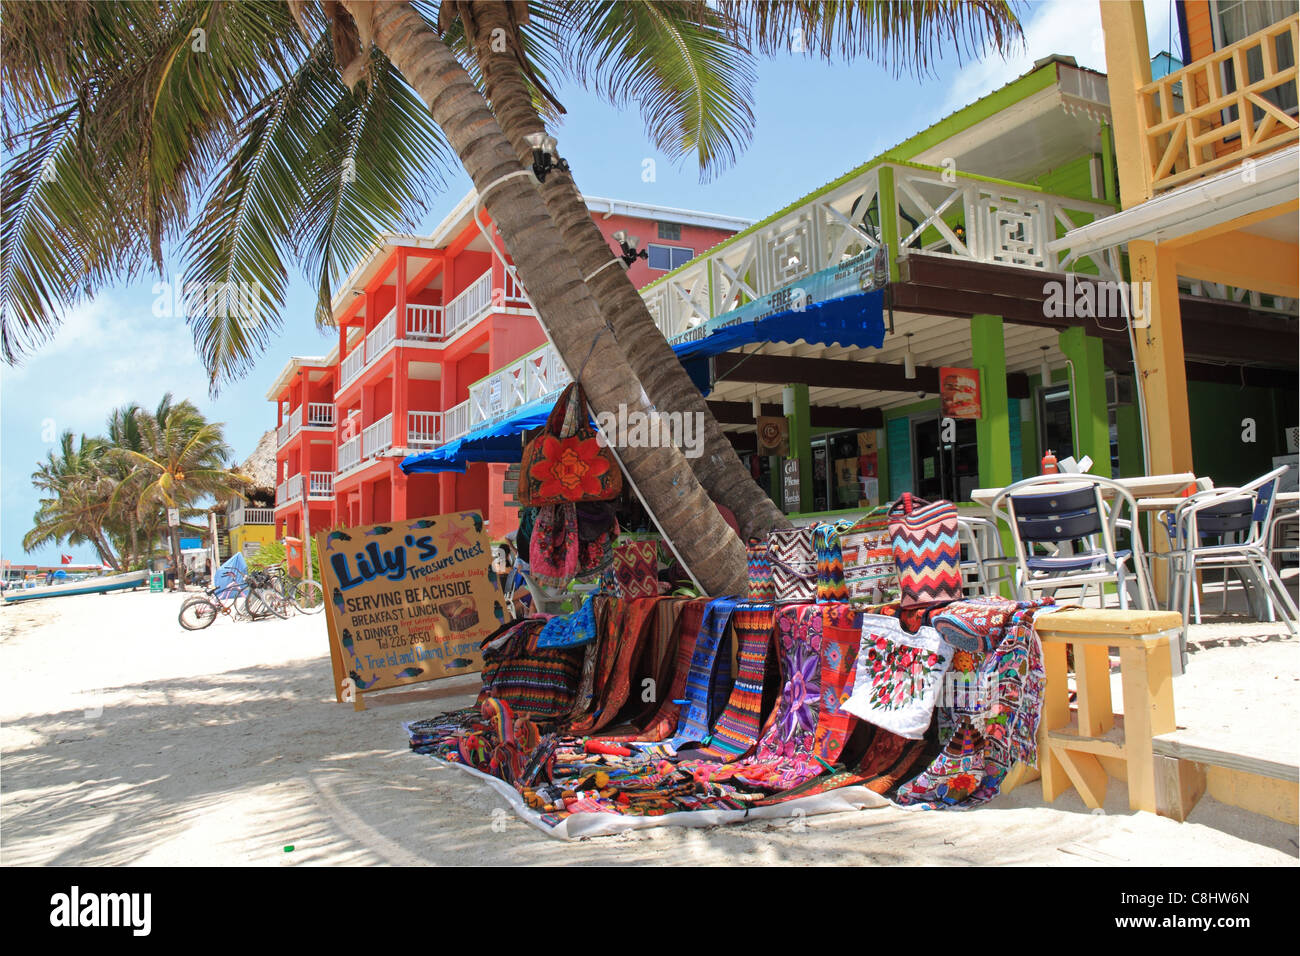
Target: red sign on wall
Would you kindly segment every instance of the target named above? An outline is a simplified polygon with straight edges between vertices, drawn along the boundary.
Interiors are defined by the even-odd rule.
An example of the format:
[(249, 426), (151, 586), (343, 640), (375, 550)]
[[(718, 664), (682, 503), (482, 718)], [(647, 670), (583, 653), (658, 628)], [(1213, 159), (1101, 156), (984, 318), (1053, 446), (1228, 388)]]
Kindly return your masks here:
[(982, 414), (979, 372), (975, 369), (948, 367), (940, 367), (939, 375), (942, 416), (958, 419), (979, 419)]

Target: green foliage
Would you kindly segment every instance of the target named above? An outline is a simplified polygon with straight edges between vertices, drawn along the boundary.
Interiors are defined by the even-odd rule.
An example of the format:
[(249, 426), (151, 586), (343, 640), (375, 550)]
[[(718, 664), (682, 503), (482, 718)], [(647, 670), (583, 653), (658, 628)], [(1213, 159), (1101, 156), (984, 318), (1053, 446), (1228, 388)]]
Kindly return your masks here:
[[(285, 546), (282, 542), (276, 541), (262, 546), (247, 562), (250, 570), (256, 570), (279, 565), (287, 566), (287, 552)], [(312, 552), (312, 558), (313, 580), (321, 581), (319, 557), (313, 541)]]

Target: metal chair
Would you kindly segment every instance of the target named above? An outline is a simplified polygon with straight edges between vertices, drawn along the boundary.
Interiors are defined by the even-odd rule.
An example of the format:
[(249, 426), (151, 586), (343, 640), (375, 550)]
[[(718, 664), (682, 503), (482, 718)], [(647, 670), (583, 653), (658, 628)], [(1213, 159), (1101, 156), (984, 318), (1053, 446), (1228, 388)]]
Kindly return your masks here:
[(1283, 619), (1291, 633), (1297, 633), (1297, 607), (1273, 565), (1267, 550), (1268, 536), (1272, 527), (1277, 479), (1287, 470), (1284, 465), (1239, 488), (1221, 488), (1191, 496), (1175, 510), (1170, 523), (1174, 531), (1174, 543), (1168, 555), (1174, 587), (1171, 593), (1172, 605), (1182, 611), (1184, 637), (1193, 618), (1199, 624), (1201, 619), (1196, 577), (1198, 569), (1223, 568), (1232, 569), (1249, 573), (1257, 585), (1270, 619), (1274, 617), (1274, 599), (1280, 607)]
[[(1140, 537), (1135, 533), (1137, 510), (1133, 497), (1122, 485), (1108, 478), (1086, 474), (1034, 476), (1003, 489), (993, 502), (993, 512), (1013, 529), (1018, 569), (1016, 587), (1022, 599), (1032, 598), (1034, 592), (1050, 592), (1078, 585), (1086, 595), (1087, 587), (1097, 585), (1104, 605), (1104, 583), (1115, 581), (1121, 609), (1129, 606), (1128, 579), (1131, 574), (1135, 582), (1138, 608), (1152, 609), (1153, 603)], [(1131, 546), (1121, 550), (1116, 544), (1119, 531), (1130, 530)], [(1103, 490), (1113, 496), (1114, 503), (1108, 506)], [(1071, 543), (1081, 541), (1083, 548), (1075, 552)], [(1121, 522), (1125, 505), (1129, 517)]]
[[(1015, 559), (1004, 555), (997, 524), (986, 518), (959, 514), (958, 523), (959, 540), (965, 556), (961, 562), (963, 592), (968, 596), (997, 594), (996, 586), (1004, 582), (1014, 582), (1014, 573), (1011, 569), (1016, 565)], [(1003, 568), (995, 573), (989, 569)]]

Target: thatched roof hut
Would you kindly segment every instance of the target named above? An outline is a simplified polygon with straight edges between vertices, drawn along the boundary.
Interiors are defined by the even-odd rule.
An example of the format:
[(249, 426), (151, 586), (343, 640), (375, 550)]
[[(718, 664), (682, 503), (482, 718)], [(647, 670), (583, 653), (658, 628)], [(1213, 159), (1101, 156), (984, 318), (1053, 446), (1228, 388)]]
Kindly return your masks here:
[(251, 501), (258, 500), (274, 501), (276, 478), (276, 433), (273, 428), (263, 434), (253, 452), (247, 459), (234, 469), (252, 479), (252, 484), (245, 490), (245, 497)]

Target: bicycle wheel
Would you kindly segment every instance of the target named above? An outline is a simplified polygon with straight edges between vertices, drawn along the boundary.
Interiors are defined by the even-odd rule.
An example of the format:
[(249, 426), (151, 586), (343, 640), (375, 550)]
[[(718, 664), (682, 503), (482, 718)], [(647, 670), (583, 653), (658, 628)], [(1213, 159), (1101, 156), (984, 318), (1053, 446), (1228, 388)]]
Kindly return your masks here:
[(292, 587), (289, 593), (289, 597), (293, 604), (300, 612), (310, 614), (317, 613), (323, 609), (325, 601), (324, 588), (316, 581), (302, 580)]
[(248, 597), (250, 611), (254, 608), (254, 601), (261, 610), (257, 611), (255, 616), (263, 616), (272, 615), (287, 620), (294, 606), (285, 598), (273, 589), (269, 588), (255, 588), (250, 590)]
[(178, 615), (178, 621), (185, 629), (193, 631), (201, 630), (211, 625), (221, 613), (220, 607), (205, 597), (195, 597), (183, 602)]

